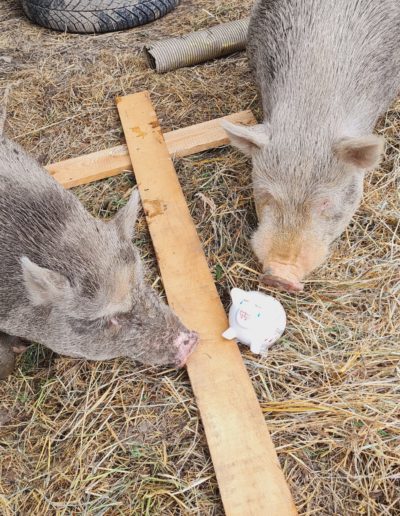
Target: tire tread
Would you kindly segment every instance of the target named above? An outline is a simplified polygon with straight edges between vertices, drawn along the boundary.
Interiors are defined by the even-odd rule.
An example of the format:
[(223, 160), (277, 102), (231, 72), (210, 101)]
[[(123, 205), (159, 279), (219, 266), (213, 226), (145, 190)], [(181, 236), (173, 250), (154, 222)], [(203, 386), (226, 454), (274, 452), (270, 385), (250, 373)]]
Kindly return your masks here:
[(179, 0), (22, 0), (22, 6), (28, 18), (32, 21), (47, 28), (76, 33), (98, 33), (121, 30), (136, 27), (155, 20), (162, 17), (171, 11), (179, 4)]

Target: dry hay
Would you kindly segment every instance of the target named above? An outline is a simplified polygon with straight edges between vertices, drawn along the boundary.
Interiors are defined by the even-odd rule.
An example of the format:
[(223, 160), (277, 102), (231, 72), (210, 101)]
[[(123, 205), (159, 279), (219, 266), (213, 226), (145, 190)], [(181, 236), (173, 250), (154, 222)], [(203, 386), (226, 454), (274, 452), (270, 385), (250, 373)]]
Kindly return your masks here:
[[(381, 168), (367, 177), (365, 198), (350, 227), (336, 245), (329, 261), (309, 279), (304, 295), (276, 294), (285, 306), (289, 321), (287, 332), (266, 358), (259, 359), (243, 349), (244, 358), (301, 515), (400, 515), (399, 490), (399, 284), (398, 199), (395, 186), (399, 179), (400, 102), (384, 116), (377, 130), (387, 138), (386, 158)], [(0, 385), (0, 513), (5, 514), (65, 514), (222, 515), (222, 506), (199, 415), (186, 372), (133, 366), (128, 360), (92, 363), (59, 357), (34, 344), (21, 359), (15, 375)], [(60, 34), (35, 27), (25, 20), (15, 1), (2, 1), (0, 28), (0, 89), (12, 83), (5, 131), (45, 163), (120, 144), (124, 139), (114, 103), (114, 96), (149, 89), (165, 131), (251, 107), (259, 115), (256, 94), (244, 54), (160, 76), (148, 69), (139, 51), (146, 40), (179, 34), (247, 15), (250, 2), (184, 1), (175, 12), (156, 23), (130, 31), (93, 37)], [(257, 288), (257, 265), (249, 249), (248, 238), (256, 223), (250, 188), (249, 162), (229, 147), (178, 160), (176, 166), (222, 299), (228, 308), (230, 287)], [(74, 190), (93, 215), (110, 216), (126, 199), (134, 183), (130, 174)], [(161, 287), (145, 223), (141, 217), (136, 238), (149, 269), (149, 280)]]

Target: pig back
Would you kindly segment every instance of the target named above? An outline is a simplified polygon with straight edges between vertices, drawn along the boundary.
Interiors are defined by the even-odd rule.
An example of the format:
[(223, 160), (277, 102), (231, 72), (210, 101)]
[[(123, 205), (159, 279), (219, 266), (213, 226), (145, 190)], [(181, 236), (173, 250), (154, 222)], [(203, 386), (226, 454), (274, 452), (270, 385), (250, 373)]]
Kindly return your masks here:
[(259, 0), (254, 7), (250, 23), (248, 39), (248, 52), (251, 66), (255, 74), (262, 99), (265, 117), (269, 120), (275, 110), (290, 123), (289, 116), (304, 117), (311, 125), (313, 118), (320, 122), (327, 116), (341, 124), (344, 118), (351, 118), (356, 132), (370, 131), (378, 115), (385, 110), (399, 90), (400, 76), (400, 2), (396, 0), (359, 0), (355, 2), (346, 0)]

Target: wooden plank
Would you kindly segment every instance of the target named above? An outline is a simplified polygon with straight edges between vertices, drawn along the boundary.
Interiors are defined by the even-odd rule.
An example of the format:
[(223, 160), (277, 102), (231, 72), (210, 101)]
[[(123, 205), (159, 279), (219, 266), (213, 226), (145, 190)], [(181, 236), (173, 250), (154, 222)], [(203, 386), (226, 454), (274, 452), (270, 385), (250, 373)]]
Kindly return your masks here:
[[(133, 169), (126, 144), (114, 147), (74, 158), (50, 164), (45, 167), (50, 174), (61, 184), (66, 188), (70, 188), (120, 174), (124, 171)], [(182, 157), (227, 144), (228, 139), (220, 124), (221, 119), (226, 119), (234, 123), (240, 123), (246, 125), (251, 125), (255, 123), (255, 119), (251, 111), (247, 110), (223, 117), (165, 133), (164, 138), (170, 154), (174, 157)]]
[(223, 117), (218, 118), (191, 126), (168, 132), (164, 134), (164, 139), (170, 154), (174, 157), (182, 157), (213, 148), (228, 144), (229, 140), (225, 132), (220, 125), (221, 120), (225, 119), (235, 123), (246, 125), (252, 125), (256, 123), (254, 116), (250, 110), (246, 110)]
[(70, 188), (100, 180), (120, 174), (124, 171), (132, 169), (131, 163), (126, 145), (121, 145), (111, 148), (47, 165), (45, 168), (60, 184), (66, 188)]
[(227, 327), (227, 318), (218, 294), (173, 165), (148, 93), (144, 92), (118, 98), (117, 104), (127, 143), (169, 304), (188, 328), (198, 331), (200, 335), (200, 344), (188, 361), (188, 371), (204, 427), (225, 510), (228, 516), (287, 516), (297, 514), (251, 382), (243, 363), (237, 344), (225, 340), (220, 336)]

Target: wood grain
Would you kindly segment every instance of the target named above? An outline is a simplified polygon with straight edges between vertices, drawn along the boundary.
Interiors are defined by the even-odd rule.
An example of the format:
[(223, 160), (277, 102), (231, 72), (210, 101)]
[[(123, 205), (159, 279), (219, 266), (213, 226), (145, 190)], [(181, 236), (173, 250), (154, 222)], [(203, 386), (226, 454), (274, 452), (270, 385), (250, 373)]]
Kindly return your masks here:
[(200, 344), (188, 361), (188, 371), (204, 427), (226, 514), (237, 516), (287, 516), (297, 514), (257, 399), (237, 345), (222, 338), (221, 333), (227, 328), (227, 318), (219, 297), (171, 159), (169, 150), (165, 142), (154, 110), (147, 92), (117, 98), (117, 104), (128, 147), (169, 304), (188, 328), (198, 331), (200, 335)]
[[(70, 188), (120, 174), (124, 171), (132, 169), (131, 159), (126, 145), (120, 145), (108, 149), (50, 164), (45, 167), (50, 174), (61, 184), (66, 188)], [(226, 119), (232, 122), (247, 125), (251, 125), (256, 122), (251, 111), (242, 111), (231, 115), (172, 131), (164, 134), (169, 154), (174, 157), (182, 157), (227, 144), (229, 139), (220, 125), (221, 119)]]

